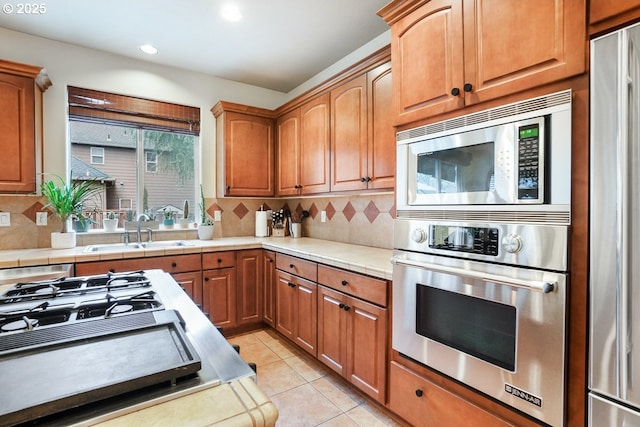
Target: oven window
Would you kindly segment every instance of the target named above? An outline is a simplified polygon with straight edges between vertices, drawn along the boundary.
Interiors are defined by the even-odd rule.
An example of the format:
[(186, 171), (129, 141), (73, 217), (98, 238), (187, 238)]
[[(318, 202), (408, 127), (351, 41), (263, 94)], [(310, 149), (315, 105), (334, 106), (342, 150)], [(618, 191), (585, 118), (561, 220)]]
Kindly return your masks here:
[(417, 158), (417, 194), (451, 193), (482, 192), (493, 190), (494, 176), (494, 142), (485, 143), (419, 154)]
[(515, 371), (516, 331), (516, 311), (515, 307), (465, 295), (417, 284), (416, 319), (416, 332), (421, 335), (510, 371)]

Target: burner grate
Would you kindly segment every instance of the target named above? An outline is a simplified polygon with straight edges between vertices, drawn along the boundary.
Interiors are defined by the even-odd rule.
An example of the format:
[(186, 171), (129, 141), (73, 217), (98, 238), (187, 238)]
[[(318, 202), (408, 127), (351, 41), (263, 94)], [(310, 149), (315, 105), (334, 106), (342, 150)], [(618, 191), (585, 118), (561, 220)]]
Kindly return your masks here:
[(143, 312), (135, 314), (105, 319), (97, 319), (85, 322), (81, 322), (50, 327), (43, 329), (36, 329), (23, 333), (0, 335), (0, 356), (13, 351), (29, 348), (35, 348), (65, 343), (87, 337), (95, 337), (128, 330), (135, 329), (155, 324), (155, 318), (152, 312)]

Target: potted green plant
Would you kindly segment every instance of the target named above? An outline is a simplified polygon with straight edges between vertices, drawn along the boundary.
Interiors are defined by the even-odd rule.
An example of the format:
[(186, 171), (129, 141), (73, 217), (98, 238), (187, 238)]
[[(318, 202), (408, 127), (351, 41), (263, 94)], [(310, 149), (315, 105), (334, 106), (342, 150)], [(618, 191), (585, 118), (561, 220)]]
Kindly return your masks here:
[(45, 207), (51, 209), (55, 215), (59, 217), (62, 223), (61, 232), (51, 232), (51, 244), (53, 249), (71, 248), (75, 247), (76, 241), (76, 235), (71, 226), (71, 219), (73, 214), (81, 210), (83, 202), (99, 190), (95, 180), (83, 180), (73, 181), (71, 173), (69, 182), (65, 182), (64, 179), (58, 176), (56, 181), (52, 180), (47, 180), (42, 183), (40, 188), (43, 196), (47, 201)]
[(198, 238), (201, 240), (210, 240), (213, 238), (214, 230), (214, 222), (208, 214), (205, 207), (205, 201), (203, 193), (202, 185), (200, 185), (200, 201), (199, 206), (200, 210), (201, 218), (200, 224), (198, 224)]
[(95, 223), (91, 218), (90, 215), (84, 214), (81, 207), (73, 214), (73, 227), (76, 232), (86, 232), (90, 229), (92, 224)]
[(105, 216), (103, 219), (103, 227), (106, 232), (112, 232), (116, 231), (119, 220), (119, 219), (114, 212), (105, 212)]
[(163, 209), (163, 214), (164, 218), (163, 220), (163, 224), (165, 228), (173, 228), (174, 224), (174, 215), (173, 211), (165, 209)]
[(188, 200), (184, 200), (182, 220), (181, 218), (180, 221), (180, 227), (183, 228), (188, 228), (189, 226), (189, 204)]

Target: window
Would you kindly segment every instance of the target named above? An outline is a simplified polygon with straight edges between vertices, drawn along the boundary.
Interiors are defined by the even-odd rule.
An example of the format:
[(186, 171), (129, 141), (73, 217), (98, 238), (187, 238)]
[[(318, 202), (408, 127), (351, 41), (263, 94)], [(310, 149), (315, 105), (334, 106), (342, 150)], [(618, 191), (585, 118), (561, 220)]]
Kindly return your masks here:
[(119, 209), (125, 211), (132, 210), (133, 208), (133, 206), (132, 199), (126, 199), (120, 198), (119, 201)]
[[(119, 211), (127, 217), (134, 218), (144, 213), (153, 219), (159, 219), (164, 209), (175, 210), (180, 218), (183, 212), (184, 202), (188, 201), (192, 212), (197, 211), (197, 188), (199, 141), (199, 109), (195, 108), (83, 89), (68, 87), (70, 116), (69, 120), (72, 175), (78, 179), (97, 178), (103, 185), (102, 200), (94, 201), (96, 206), (84, 207), (101, 211)], [(103, 161), (108, 156), (108, 162)]]
[(92, 164), (104, 164), (104, 154), (105, 152), (103, 147), (91, 147), (90, 151), (91, 163)]
[(154, 151), (147, 151), (145, 152), (146, 162), (145, 171), (149, 173), (156, 173), (157, 171), (157, 153)]

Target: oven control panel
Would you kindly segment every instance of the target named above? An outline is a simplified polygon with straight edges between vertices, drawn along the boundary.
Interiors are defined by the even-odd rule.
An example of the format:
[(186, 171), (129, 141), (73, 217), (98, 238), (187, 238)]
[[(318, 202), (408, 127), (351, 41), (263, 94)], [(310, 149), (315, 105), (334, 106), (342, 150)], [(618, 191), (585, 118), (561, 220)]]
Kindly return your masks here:
[(499, 231), (497, 228), (444, 225), (430, 225), (428, 243), (429, 247), (433, 249), (463, 252), (494, 256), (498, 256), (499, 240)]

